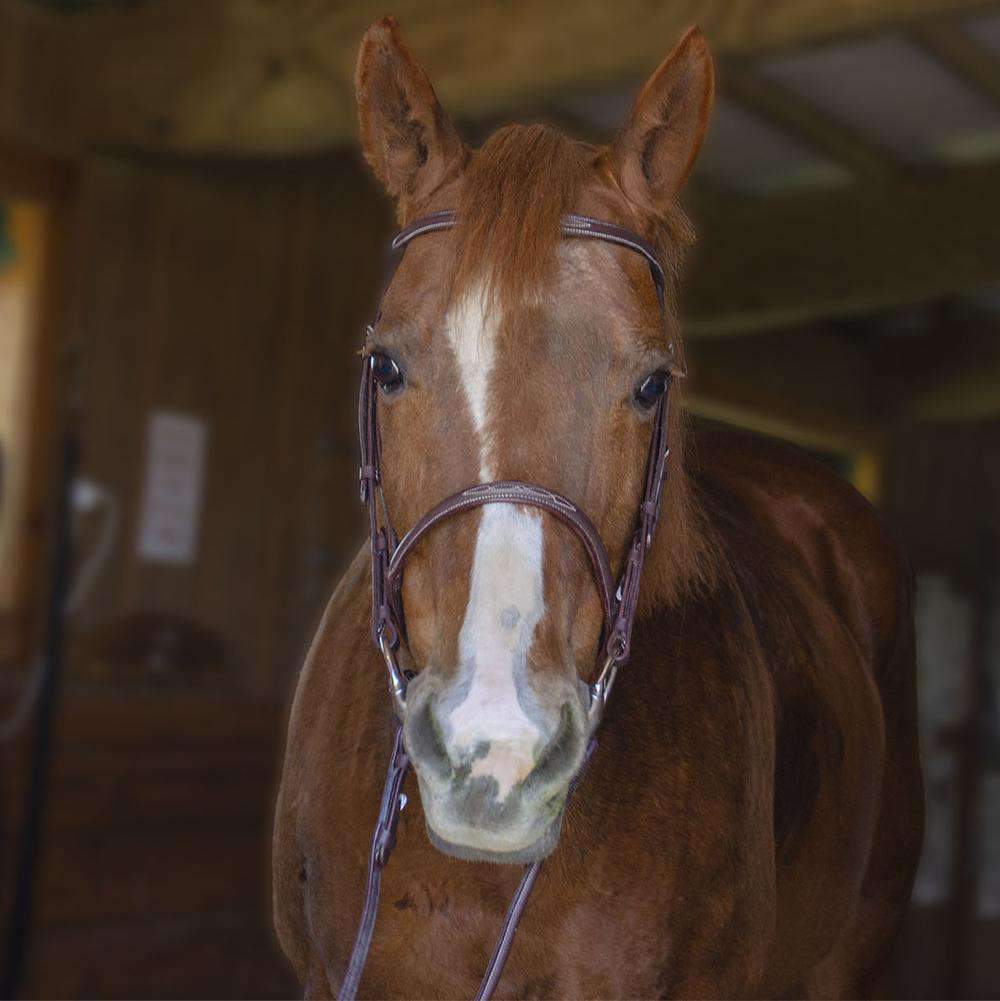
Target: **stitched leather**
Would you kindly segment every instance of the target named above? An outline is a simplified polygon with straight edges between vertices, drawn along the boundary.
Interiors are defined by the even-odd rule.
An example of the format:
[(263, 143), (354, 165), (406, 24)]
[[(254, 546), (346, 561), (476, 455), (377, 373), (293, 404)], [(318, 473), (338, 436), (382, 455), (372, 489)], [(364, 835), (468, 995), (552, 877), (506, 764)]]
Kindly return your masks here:
[(568, 499), (548, 489), (516, 481), (496, 481), (470, 487), (447, 498), (426, 514), (404, 535), (392, 556), (386, 574), (386, 589), (392, 588), (400, 576), (403, 562), (420, 540), (439, 523), (456, 514), (492, 503), (507, 503), (537, 507), (554, 515), (573, 529), (581, 540), (590, 559), (601, 600), (606, 626), (610, 632), (614, 614), (614, 583), (605, 548), (597, 531), (588, 517)]
[(409, 759), (403, 746), (401, 726), (396, 733), (391, 757), (384, 785), (378, 818), (371, 845), (365, 897), (361, 919), (347, 970), (338, 995), (339, 1001), (354, 1001), (368, 956), (376, 920), (380, 893), (382, 872), (395, 845), (399, 817), (405, 801), (402, 797), (402, 786), (409, 768)]

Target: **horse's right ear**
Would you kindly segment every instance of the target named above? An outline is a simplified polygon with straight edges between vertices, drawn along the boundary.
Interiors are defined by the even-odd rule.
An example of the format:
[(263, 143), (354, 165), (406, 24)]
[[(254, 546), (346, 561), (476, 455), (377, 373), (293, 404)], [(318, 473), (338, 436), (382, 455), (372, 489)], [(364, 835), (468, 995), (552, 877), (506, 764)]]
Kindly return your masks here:
[(689, 30), (648, 80), (637, 97), (627, 120), (610, 149), (610, 166), (626, 196), (640, 206), (660, 211), (678, 194), (691, 170), (707, 131), (714, 98), (714, 72), (712, 58), (701, 31), (696, 27)]
[(364, 155), (387, 192), (399, 200), (399, 216), (405, 220), (464, 160), (466, 150), (439, 103), (430, 81), (405, 44), (395, 18), (385, 17), (371, 26), (362, 40), (356, 70), (356, 87), (361, 143)]

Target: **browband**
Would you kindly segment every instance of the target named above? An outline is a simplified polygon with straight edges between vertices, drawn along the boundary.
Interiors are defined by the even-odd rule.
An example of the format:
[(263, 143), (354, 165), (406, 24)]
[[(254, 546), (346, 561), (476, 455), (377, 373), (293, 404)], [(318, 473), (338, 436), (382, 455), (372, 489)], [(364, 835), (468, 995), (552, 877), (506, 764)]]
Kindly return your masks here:
[[(567, 214), (559, 221), (563, 236), (599, 239), (625, 247), (638, 253), (645, 258), (649, 266), (661, 309), (665, 309), (666, 277), (654, 247), (641, 237), (616, 225), (582, 215)], [(391, 250), (395, 252), (402, 251), (406, 245), (418, 236), (455, 227), (458, 221), (457, 214), (454, 210), (442, 210), (417, 219), (401, 230), (391, 241)]]

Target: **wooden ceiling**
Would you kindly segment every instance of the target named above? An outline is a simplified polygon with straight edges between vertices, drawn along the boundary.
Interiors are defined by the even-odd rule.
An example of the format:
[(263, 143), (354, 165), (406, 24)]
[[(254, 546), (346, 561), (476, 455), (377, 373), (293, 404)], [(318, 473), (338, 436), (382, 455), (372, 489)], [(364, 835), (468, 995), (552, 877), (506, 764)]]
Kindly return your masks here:
[[(866, 122), (865, 89), (854, 76), (859, 44), (880, 42), (907, 59), (933, 60), (927, 77), (945, 74), (962, 99), (937, 95), (945, 127), (971, 105), (979, 118), (1000, 117), (1000, 43), (1000, 0), (576, 0), (572, 5), (558, 0), (399, 0), (389, 5), (362, 0), (155, 0), (91, 5), (77, 14), (59, 13), (38, 1), (0, 0), (0, 133), (62, 157), (91, 149), (248, 158), (299, 156), (355, 143), (352, 79), (357, 43), (370, 22), (391, 8), (450, 111), (473, 142), (498, 121), (546, 118), (585, 138), (603, 139), (638, 85), (690, 23), (700, 23), (719, 62), (720, 103), (729, 109), (690, 192), (702, 242), (687, 295), (688, 330), (697, 343), (794, 327), (815, 355), (814, 380), (786, 388), (807, 409), (822, 396), (830, 334), (815, 329), (830, 319), (973, 298), (1000, 281), (1000, 135), (958, 136), (962, 156), (908, 149), (907, 123), (894, 123), (888, 97), (907, 99), (900, 68), (889, 66), (872, 81), (872, 118)], [(957, 366), (949, 387), (906, 400), (909, 411), (938, 416), (975, 405), (976, 414), (1000, 410), (1000, 370), (984, 371), (975, 352)], [(846, 59), (852, 78), (824, 92), (816, 63)], [(786, 152), (802, 162), (758, 183), (740, 184), (754, 162), (769, 170)], [(879, 415), (859, 404), (856, 425), (842, 422), (851, 441)], [(871, 375), (873, 353), (851, 349), (854, 378)], [(962, 363), (978, 383), (972, 398), (965, 394)], [(984, 326), (1000, 327), (999, 311), (982, 313)], [(738, 361), (750, 383), (755, 354)], [(732, 401), (731, 387), (722, 387), (711, 399)], [(853, 98), (858, 110), (838, 107)]]
[[(355, 134), (352, 79), (358, 41), (368, 24), (384, 12), (385, 4), (362, 0), (159, 0), (89, 6), (76, 14), (61, 14), (38, 2), (0, 0), (0, 131), (18, 124), (46, 145), (63, 149), (81, 144), (250, 155), (313, 151), (353, 141)], [(956, 17), (992, 6), (979, 0), (682, 0), (652, 4), (644, 0), (482, 0), (476, 3), (397, 0), (391, 7), (454, 117), (473, 120), (543, 103), (564, 94), (637, 82), (656, 65), (687, 25), (700, 23), (719, 58), (744, 58), (896, 27), (920, 30), (930, 19)], [(733, 74), (733, 86), (759, 94), (760, 83), (739, 83)]]

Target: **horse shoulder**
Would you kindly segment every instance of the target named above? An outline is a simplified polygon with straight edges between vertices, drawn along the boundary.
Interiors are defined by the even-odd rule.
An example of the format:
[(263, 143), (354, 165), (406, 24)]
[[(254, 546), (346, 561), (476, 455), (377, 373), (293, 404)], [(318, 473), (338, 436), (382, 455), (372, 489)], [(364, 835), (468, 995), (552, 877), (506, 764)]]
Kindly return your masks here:
[[(823, 961), (825, 977), (833, 954), (840, 964), (832, 982), (855, 985), (864, 968), (865, 934), (857, 916), (867, 907), (864, 925), (881, 928), (908, 893), (898, 887), (873, 904), (874, 887), (891, 874), (893, 883), (906, 884), (919, 851), (921, 798), (917, 747), (911, 577), (905, 561), (875, 511), (864, 498), (822, 464), (798, 452), (745, 435), (715, 434), (698, 439), (696, 466), (706, 504), (750, 611), (775, 683), (774, 836), (778, 885), (776, 941), (780, 943), (767, 983), (775, 988)], [(838, 949), (857, 966), (847, 971)]]
[(334, 903), (330, 890), (335, 881), (322, 851), (322, 830), (357, 831), (358, 845), (350, 847), (363, 858), (367, 826), (342, 815), (353, 807), (351, 798), (332, 794), (344, 780), (344, 771), (364, 771), (363, 785), (375, 783), (384, 763), (371, 760), (359, 764), (355, 750), (370, 732), (369, 748), (381, 750), (391, 742), (386, 721), (378, 711), (381, 704), (374, 694), (382, 677), (380, 664), (374, 661), (369, 635), (370, 591), (367, 544), (358, 551), (327, 604), (298, 678), (289, 714), (283, 770), (276, 800), (273, 846), (273, 896), (275, 924), (280, 941), (307, 990), (306, 996), (325, 996), (328, 989), (325, 968), (330, 946), (342, 952), (344, 943), (318, 943), (316, 936), (325, 937), (333, 923), (331, 914), (320, 914)]
[(822, 463), (799, 450), (774, 441), (743, 433), (710, 432), (697, 435), (693, 449), (696, 475), (731, 497), (760, 530), (783, 542), (808, 571), (814, 583), (876, 667), (876, 676), (912, 620), (910, 573), (903, 556), (876, 510), (858, 491)]

